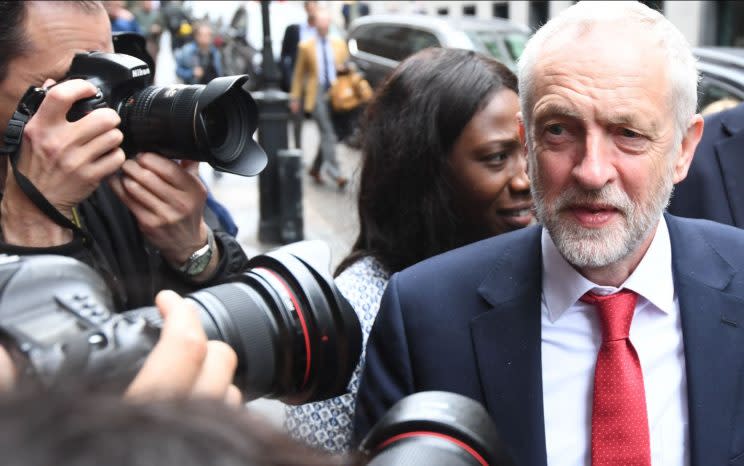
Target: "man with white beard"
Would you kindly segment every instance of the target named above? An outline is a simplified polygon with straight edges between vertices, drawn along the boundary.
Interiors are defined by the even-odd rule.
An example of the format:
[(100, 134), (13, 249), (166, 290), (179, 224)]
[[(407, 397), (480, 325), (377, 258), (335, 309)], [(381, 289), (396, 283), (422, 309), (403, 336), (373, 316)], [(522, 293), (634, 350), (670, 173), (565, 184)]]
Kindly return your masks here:
[(415, 391), (438, 390), (457, 392), (482, 402), (494, 419), (516, 465), (699, 465), (744, 464), (744, 393), (741, 388), (744, 367), (744, 231), (705, 221), (679, 219), (664, 213), (675, 184), (684, 179), (703, 129), (702, 117), (695, 114), (697, 77), (694, 58), (682, 34), (659, 13), (637, 2), (579, 2), (546, 24), (531, 38), (520, 61), (521, 136), (528, 149), (530, 173), (538, 217), (543, 224), (473, 244), (423, 262), (392, 277), (368, 342), (367, 359), (357, 398), (355, 432), (358, 439), (398, 400)]

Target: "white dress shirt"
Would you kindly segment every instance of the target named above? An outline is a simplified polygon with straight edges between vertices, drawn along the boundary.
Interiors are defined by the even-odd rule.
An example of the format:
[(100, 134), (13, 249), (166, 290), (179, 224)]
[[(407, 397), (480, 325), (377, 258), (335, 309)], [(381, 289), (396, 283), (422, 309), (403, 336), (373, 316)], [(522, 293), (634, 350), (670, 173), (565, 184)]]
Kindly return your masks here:
[[(323, 85), (325, 76), (327, 76), (327, 81), (330, 86), (336, 79), (335, 58), (333, 47), (331, 45), (331, 36), (322, 37), (318, 36), (316, 38), (316, 57), (318, 69), (318, 73), (319, 85)], [(327, 54), (324, 59), (323, 54)]]
[(299, 33), (299, 42), (302, 42), (306, 40), (316, 36), (316, 27), (312, 26), (305, 22), (300, 24)]
[[(561, 256), (546, 230), (542, 232), (543, 285), (541, 302), (542, 322), (542, 379), (547, 457), (549, 466), (591, 465), (591, 424), (594, 368), (601, 341), (599, 321), (592, 306), (578, 300), (581, 296), (591, 290), (603, 295), (615, 292), (620, 288), (598, 286), (582, 276)], [(686, 376), (679, 303), (674, 289), (670, 240), (666, 223), (662, 216), (650, 247), (636, 269), (621, 287), (635, 291), (639, 296), (630, 330), (630, 339), (638, 354), (643, 373), (650, 435), (651, 459), (654, 466), (680, 466), (689, 464), (689, 439)]]

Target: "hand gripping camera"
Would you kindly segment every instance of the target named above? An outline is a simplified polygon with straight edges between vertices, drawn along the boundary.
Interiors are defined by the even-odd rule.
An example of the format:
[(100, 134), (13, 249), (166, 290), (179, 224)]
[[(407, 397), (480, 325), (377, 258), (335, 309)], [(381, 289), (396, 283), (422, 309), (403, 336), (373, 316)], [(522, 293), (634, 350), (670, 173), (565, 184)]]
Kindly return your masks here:
[[(227, 342), (239, 356), (235, 382), (248, 399), (265, 396), (296, 404), (325, 399), (343, 394), (361, 353), (361, 329), (355, 313), (325, 272), (330, 262), (330, 252), (321, 241), (307, 241), (286, 246), (252, 259), (250, 270), (228, 283), (202, 289), (187, 296), (195, 303), (208, 338)], [(118, 314), (112, 312), (112, 298), (102, 279), (87, 265), (64, 256), (0, 256), (0, 339), (9, 352), (24, 381), (45, 387), (77, 385), (122, 389), (131, 381), (157, 340), (162, 322), (156, 308), (143, 308)]]
[[(232, 282), (203, 289), (187, 297), (196, 304), (208, 338), (226, 341), (236, 352), (239, 359), (235, 382), (248, 398), (273, 397), (294, 405), (342, 395), (361, 354), (361, 329), (355, 313), (322, 270), (327, 270), (329, 255), (322, 242), (310, 241), (290, 245), (251, 259), (252, 268)], [(157, 341), (162, 322), (156, 308), (143, 308), (119, 314), (111, 313), (111, 296), (102, 279), (87, 265), (65, 256), (0, 256), (0, 343), (9, 351), (23, 383), (42, 388), (83, 387), (122, 390), (128, 385)], [(485, 408), (465, 396), (443, 392), (420, 392), (400, 399), (369, 432), (359, 446), (371, 465), (513, 466), (512, 462)]]
[[(124, 135), (122, 147), (128, 157), (142, 151), (152, 151), (171, 158), (205, 161), (218, 170), (245, 176), (255, 176), (266, 166), (267, 158), (263, 150), (252, 138), (258, 123), (258, 106), (245, 88), (248, 79), (247, 75), (219, 77), (204, 85), (149, 86), (152, 79), (150, 70), (145, 62), (132, 56), (118, 53), (91, 52), (76, 54), (64, 80), (81, 79), (91, 82), (99, 90), (95, 96), (76, 102), (66, 116), (71, 121), (78, 120), (97, 108), (113, 107), (121, 118), (120, 128)], [(46, 89), (31, 87), (19, 103), (19, 109), (29, 117), (35, 113), (46, 94)], [(18, 132), (10, 130), (11, 139)]]

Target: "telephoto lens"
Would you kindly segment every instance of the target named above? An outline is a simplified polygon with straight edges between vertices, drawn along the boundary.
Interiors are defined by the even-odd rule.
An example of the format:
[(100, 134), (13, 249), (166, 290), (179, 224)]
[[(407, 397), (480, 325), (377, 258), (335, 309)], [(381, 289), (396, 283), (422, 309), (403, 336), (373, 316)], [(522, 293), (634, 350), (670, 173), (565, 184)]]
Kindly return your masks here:
[(204, 161), (221, 171), (248, 176), (258, 174), (265, 166), (267, 160), (262, 148), (252, 138), (258, 123), (258, 111), (257, 104), (243, 87), (247, 83), (248, 75), (217, 77), (206, 85), (150, 86), (134, 93), (125, 100), (119, 110), (122, 120), (121, 129), (124, 134), (123, 148), (128, 155), (143, 151), (153, 151), (168, 157)]
[[(330, 275), (330, 251), (322, 241), (306, 241), (286, 246), (252, 259), (250, 270), (223, 284), (202, 289), (187, 296), (197, 307), (208, 338), (227, 342), (239, 356), (234, 382), (248, 398), (271, 397), (298, 404), (330, 398), (344, 393), (361, 353), (361, 329), (354, 310), (336, 288)], [(100, 276), (82, 262), (62, 256), (0, 256), (0, 341), (10, 352), (22, 381), (34, 387), (48, 388), (72, 384), (122, 391), (131, 381), (157, 341), (163, 323), (156, 307), (135, 309), (118, 314), (113, 312), (111, 294)]]
[(288, 404), (299, 404), (335, 397), (344, 393), (361, 353), (361, 327), (353, 309), (335, 286), (332, 279), (325, 271), (330, 268), (330, 251), (322, 241), (302, 241), (256, 257), (250, 260), (251, 269), (233, 282), (200, 290), (188, 296), (200, 307), (203, 325), (209, 338), (225, 341), (237, 352), (239, 361), (235, 381), (248, 399), (260, 397), (278, 398)]
[(360, 449), (370, 457), (369, 466), (384, 466), (388, 465), (403, 466), (514, 466), (497, 432), (494, 424), (484, 407), (470, 398), (454, 393), (439, 391), (427, 391), (413, 394), (402, 399), (391, 408), (370, 431), (360, 444)]
[(267, 164), (266, 154), (252, 136), (258, 126), (258, 106), (246, 88), (248, 75), (227, 76), (215, 78), (205, 85), (186, 85), (152, 86), (152, 73), (146, 62), (136, 57), (120, 53), (91, 52), (76, 54), (64, 79), (84, 79), (95, 85), (99, 91), (96, 96), (80, 100), (73, 105), (67, 116), (68, 120), (74, 121), (84, 117), (95, 109), (108, 107), (115, 109), (121, 118), (120, 129), (124, 136), (121, 147), (129, 157), (144, 151), (153, 151), (169, 158), (205, 161), (218, 170), (250, 177), (259, 173)]

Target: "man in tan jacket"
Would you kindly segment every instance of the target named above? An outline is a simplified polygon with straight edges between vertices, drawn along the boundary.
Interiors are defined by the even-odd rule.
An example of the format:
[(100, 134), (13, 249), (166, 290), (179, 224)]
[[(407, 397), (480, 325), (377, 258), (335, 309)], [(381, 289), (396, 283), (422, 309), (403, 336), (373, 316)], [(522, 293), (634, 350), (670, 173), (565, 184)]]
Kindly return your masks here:
[(300, 97), (304, 95), (304, 111), (312, 114), (320, 130), (320, 144), (318, 153), (308, 174), (318, 183), (322, 183), (321, 168), (332, 178), (339, 188), (344, 188), (348, 180), (341, 175), (336, 156), (336, 138), (331, 118), (331, 109), (327, 96), (328, 90), (336, 79), (336, 72), (344, 68), (348, 55), (346, 44), (342, 39), (328, 36), (330, 17), (327, 10), (319, 9), (315, 17), (316, 36), (300, 43), (294, 73), (290, 95), (290, 108), (293, 113), (300, 112)]

